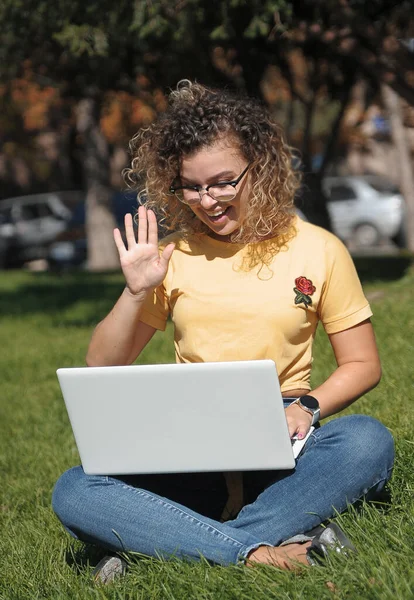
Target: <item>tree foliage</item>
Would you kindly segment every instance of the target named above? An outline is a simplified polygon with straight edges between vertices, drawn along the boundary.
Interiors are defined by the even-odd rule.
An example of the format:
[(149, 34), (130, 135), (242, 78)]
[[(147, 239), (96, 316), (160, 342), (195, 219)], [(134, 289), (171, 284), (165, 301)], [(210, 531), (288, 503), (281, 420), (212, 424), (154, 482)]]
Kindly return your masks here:
[[(81, 96), (94, 86), (101, 90), (125, 88), (134, 89), (137, 75), (143, 73), (151, 76), (154, 82), (165, 87), (173, 86), (180, 77), (195, 77), (210, 83), (222, 83), (245, 88), (251, 93), (260, 94), (260, 85), (263, 73), (269, 64), (280, 66), (289, 79), (289, 52), (299, 49), (307, 60), (316, 64), (309, 75), (311, 85), (323, 80), (337, 94), (349, 71), (361, 72), (373, 81), (384, 80), (406, 99), (414, 100), (414, 58), (402, 41), (414, 35), (414, 27), (408, 0), (397, 3), (386, 0), (343, 0), (339, 3), (335, 0), (232, 0), (213, 2), (206, 0), (142, 0), (113, 2), (49, 0), (3, 0), (0, 4), (0, 24), (2, 28), (2, 43), (0, 47), (0, 73), (3, 79), (17, 76), (24, 62), (30, 59), (40, 78), (70, 87), (71, 93)], [(235, 51), (225, 69), (217, 63), (213, 54), (217, 46)], [(300, 90), (292, 84), (292, 92), (302, 98)]]
[[(102, 166), (100, 193), (103, 197), (105, 162), (108, 153), (97, 140), (97, 124), (104, 108), (103, 100), (108, 91), (123, 90), (134, 94), (140, 91), (142, 78), (163, 90), (170, 88), (181, 78), (196, 79), (207, 84), (232, 87), (266, 99), (263, 82), (270, 65), (277, 69), (289, 92), (292, 107), (294, 100), (302, 105), (303, 131), (300, 142), (305, 170), (311, 170), (311, 143), (315, 122), (315, 111), (319, 102), (336, 102), (337, 111), (329, 123), (330, 135), (325, 141), (324, 156), (320, 166), (321, 176), (334, 154), (334, 147), (353, 84), (361, 77), (367, 80), (374, 91), (384, 82), (410, 103), (414, 103), (414, 57), (403, 41), (414, 37), (414, 24), (410, 0), (397, 3), (387, 0), (225, 0), (218, 2), (207, 0), (121, 0), (117, 2), (90, 0), (3, 0), (0, 4), (0, 24), (2, 35), (0, 50), (0, 76), (4, 82), (18, 76), (29, 60), (39, 85), (59, 87), (65, 94), (81, 101), (89, 98), (89, 118), (96, 143), (84, 148), (86, 153), (100, 150), (100, 159), (85, 160), (85, 169), (91, 163)], [(289, 132), (296, 117), (292, 108), (287, 126)], [(94, 173), (88, 173), (86, 178), (92, 187)]]
[[(351, 86), (357, 77), (366, 77), (374, 88), (385, 82), (408, 101), (414, 102), (414, 58), (403, 43), (404, 39), (414, 36), (414, 25), (408, 0), (398, 3), (382, 0), (368, 2), (361, 0), (261, 0), (229, 0), (218, 2), (203, 0), (121, 0), (117, 3), (75, 0), (69, 3), (62, 0), (3, 0), (0, 6), (0, 24), (2, 28), (2, 43), (0, 47), (0, 75), (5, 78), (15, 77), (29, 59), (40, 83), (60, 85), (69, 95), (80, 98), (110, 90), (122, 89), (134, 92), (140, 90), (139, 75), (147, 75), (154, 85), (167, 89), (184, 77), (198, 79), (208, 84), (223, 85), (244, 89), (251, 94), (263, 96), (263, 77), (270, 64), (276, 66), (288, 84), (292, 98), (301, 102), (310, 116), (319, 93), (346, 105)], [(298, 70), (298, 55), (302, 62)]]

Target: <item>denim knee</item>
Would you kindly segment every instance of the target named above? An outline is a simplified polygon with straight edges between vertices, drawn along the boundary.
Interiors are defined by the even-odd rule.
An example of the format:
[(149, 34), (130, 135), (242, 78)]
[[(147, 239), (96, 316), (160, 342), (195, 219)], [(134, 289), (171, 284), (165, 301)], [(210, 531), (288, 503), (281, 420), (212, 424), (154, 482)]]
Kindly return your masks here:
[(394, 440), (389, 430), (379, 421), (367, 415), (351, 415), (335, 419), (328, 424), (339, 428), (343, 451), (353, 457), (355, 468), (362, 468), (375, 474), (380, 478), (388, 480), (392, 471), (394, 460)]
[(394, 456), (394, 441), (390, 432), (381, 422), (374, 418), (366, 415), (351, 415), (347, 417), (348, 424), (347, 433), (350, 442), (362, 453), (366, 455), (378, 454), (382, 454), (389, 467), (392, 467)]
[(62, 474), (55, 485), (52, 494), (52, 507), (59, 520), (65, 525), (71, 522), (71, 517), (72, 511), (77, 511), (78, 509), (81, 495), (80, 490), (86, 477), (82, 468), (83, 467), (78, 466), (70, 469)]

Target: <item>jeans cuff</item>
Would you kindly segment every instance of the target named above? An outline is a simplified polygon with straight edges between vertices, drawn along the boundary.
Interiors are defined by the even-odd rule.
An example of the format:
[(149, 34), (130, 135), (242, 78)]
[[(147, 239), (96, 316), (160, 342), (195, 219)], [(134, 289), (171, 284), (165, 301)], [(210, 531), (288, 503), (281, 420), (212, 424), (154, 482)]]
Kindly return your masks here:
[(304, 534), (298, 534), (284, 541), (279, 545), (282, 546), (288, 545), (294, 543), (302, 543), (313, 540), (313, 536), (311, 536)]
[(246, 563), (249, 553), (261, 546), (274, 547), (274, 545), (269, 542), (259, 542), (246, 547), (242, 550), (239, 553), (237, 560), (237, 564), (242, 564), (242, 565), (246, 564)]

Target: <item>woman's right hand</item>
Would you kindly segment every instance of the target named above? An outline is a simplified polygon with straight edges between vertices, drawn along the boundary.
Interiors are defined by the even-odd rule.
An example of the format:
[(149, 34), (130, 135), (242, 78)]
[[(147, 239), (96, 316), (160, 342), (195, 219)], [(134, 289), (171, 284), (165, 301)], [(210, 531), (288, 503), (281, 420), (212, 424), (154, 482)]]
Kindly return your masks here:
[(138, 236), (136, 241), (132, 216), (129, 212), (125, 216), (126, 246), (123, 240), (119, 229), (114, 229), (114, 238), (119, 254), (121, 267), (126, 281), (127, 288), (132, 295), (139, 296), (158, 286), (165, 278), (171, 256), (175, 247), (173, 243), (167, 245), (160, 256), (158, 245), (158, 233), (156, 216), (152, 210), (148, 210), (143, 205), (138, 208)]

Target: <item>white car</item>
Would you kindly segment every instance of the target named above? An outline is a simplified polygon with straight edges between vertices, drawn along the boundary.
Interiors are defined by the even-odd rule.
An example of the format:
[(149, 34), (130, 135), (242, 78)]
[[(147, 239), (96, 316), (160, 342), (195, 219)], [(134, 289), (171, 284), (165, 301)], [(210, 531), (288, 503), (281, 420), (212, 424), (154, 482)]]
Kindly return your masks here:
[(24, 262), (47, 257), (47, 247), (55, 239), (58, 234), (66, 229), (71, 216), (71, 211), (66, 207), (58, 193), (51, 192), (10, 198), (0, 201), (0, 266), (21, 266)]
[(385, 179), (375, 176), (339, 176), (337, 177), (326, 177), (323, 181), (323, 189), (328, 198), (327, 208), (330, 216), (334, 233), (347, 243), (351, 242), (360, 247), (368, 247), (377, 245), (384, 241), (394, 239), (401, 235), (404, 225), (404, 200), (397, 187)]

